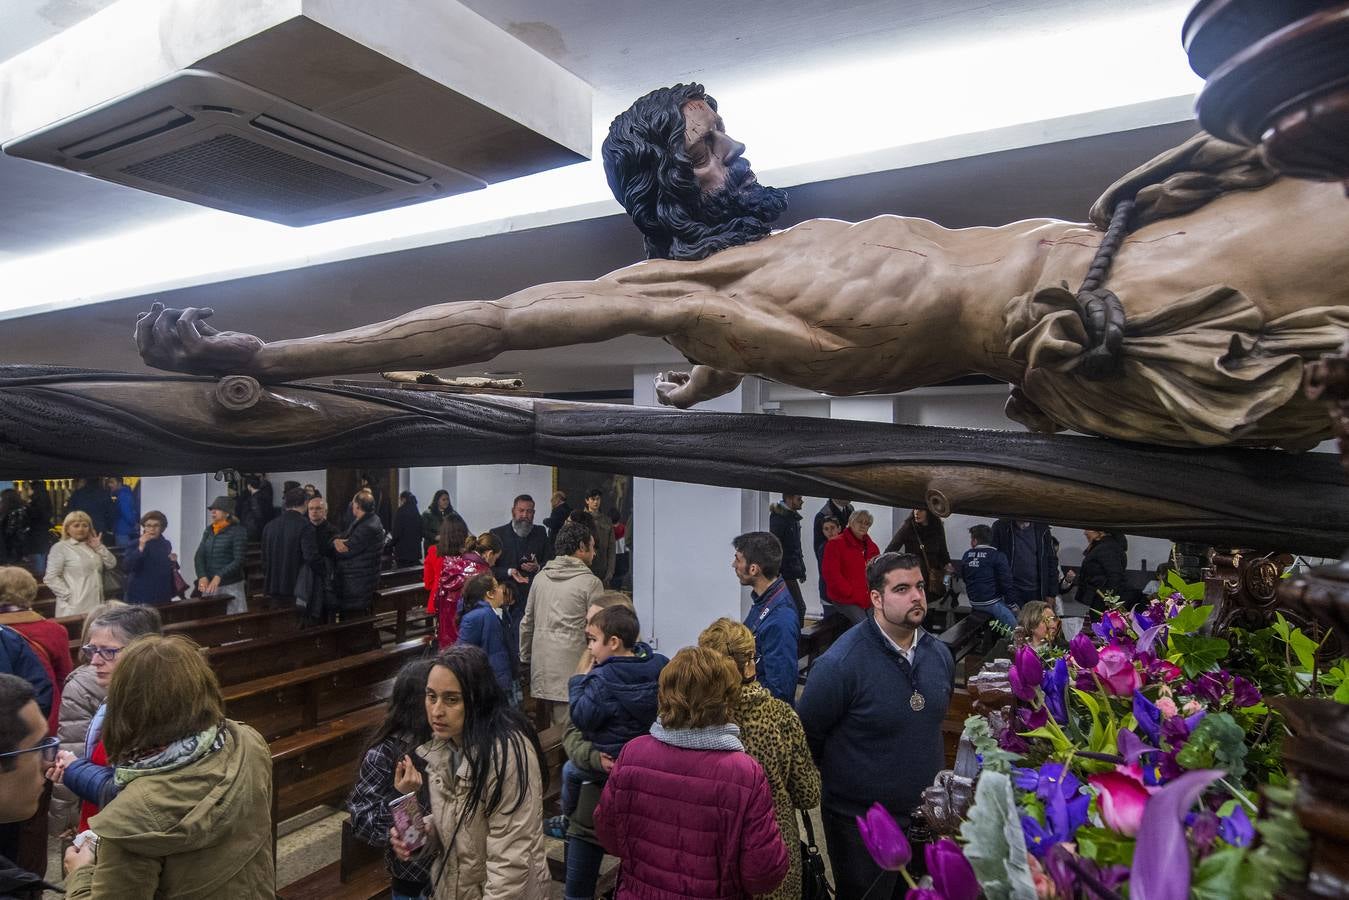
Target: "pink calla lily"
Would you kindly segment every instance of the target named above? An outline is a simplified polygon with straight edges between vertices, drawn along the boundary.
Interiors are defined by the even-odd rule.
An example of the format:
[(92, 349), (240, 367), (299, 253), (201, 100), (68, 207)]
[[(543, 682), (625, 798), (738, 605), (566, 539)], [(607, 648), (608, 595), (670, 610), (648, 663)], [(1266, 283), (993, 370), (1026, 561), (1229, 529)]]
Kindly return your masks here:
[(1141, 783), (1129, 776), (1116, 771), (1090, 775), (1087, 781), (1098, 789), (1098, 809), (1106, 826), (1126, 836), (1137, 835), (1143, 819), (1146, 806), (1151, 795)]

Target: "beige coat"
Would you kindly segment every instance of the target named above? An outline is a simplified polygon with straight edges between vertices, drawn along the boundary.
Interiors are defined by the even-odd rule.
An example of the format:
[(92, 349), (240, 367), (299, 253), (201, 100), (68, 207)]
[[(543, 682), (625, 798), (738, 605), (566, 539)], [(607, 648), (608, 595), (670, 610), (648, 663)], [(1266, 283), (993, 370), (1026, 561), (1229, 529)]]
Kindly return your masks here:
[(566, 703), (569, 699), (568, 680), (576, 671), (577, 663), (586, 646), (584, 633), (588, 606), (604, 591), (604, 586), (585, 563), (572, 556), (562, 556), (549, 561), (534, 580), (529, 593), (527, 608), (520, 626), (520, 659), (531, 666), (530, 691), (534, 698)]
[[(431, 863), (435, 900), (545, 900), (549, 896), (550, 878), (543, 839), (542, 786), (538, 757), (529, 742), (521, 736), (528, 778), (526, 793), (517, 806), (518, 781), (509, 753), (494, 762), (494, 770), (501, 775), (502, 805), (489, 819), (480, 807), (465, 821), (456, 835), (455, 825), (466, 802), (470, 784), (470, 767), (466, 759), (450, 775), (450, 744), (435, 740), (418, 748), (418, 755), (427, 760), (427, 775), (434, 825), (442, 847), (452, 842), (446, 860)], [(490, 779), (483, 794), (490, 795), (495, 790), (496, 781)]]
[(66, 882), (68, 898), (173, 898), (177, 900), (247, 900), (275, 897), (275, 873), (271, 827), (271, 758), (267, 743), (249, 726), (226, 720), (227, 738), (224, 748), (182, 768), (159, 775), (145, 775), (129, 783), (114, 800), (90, 820), (90, 828), (100, 837), (95, 864), (77, 869)]
[(103, 570), (117, 568), (117, 559), (107, 548), (100, 545), (97, 552), (86, 543), (65, 538), (50, 548), (44, 582), (56, 596), (55, 617), (85, 614), (103, 601)]
[[(61, 749), (83, 757), (86, 750), (86, 738), (92, 718), (106, 697), (106, 689), (97, 683), (93, 668), (86, 664), (75, 669), (67, 678), (62, 690), (59, 714), (58, 736), (61, 741)], [(49, 810), (49, 829), (51, 834), (60, 834), (77, 826), (80, 818), (80, 801), (64, 784), (54, 785)]]

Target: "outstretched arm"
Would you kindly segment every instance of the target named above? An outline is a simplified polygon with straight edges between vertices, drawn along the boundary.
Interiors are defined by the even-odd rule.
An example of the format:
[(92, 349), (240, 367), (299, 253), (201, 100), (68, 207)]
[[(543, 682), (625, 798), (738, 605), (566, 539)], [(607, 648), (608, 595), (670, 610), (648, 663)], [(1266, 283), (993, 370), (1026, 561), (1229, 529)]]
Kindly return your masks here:
[(628, 334), (662, 337), (678, 334), (691, 326), (702, 308), (728, 302), (700, 273), (708, 264), (650, 261), (592, 281), (552, 283), (531, 287), (498, 300), (450, 302), (420, 309), (388, 321), (336, 333), (267, 343), (249, 334), (217, 331), (203, 320), (212, 315), (212, 309), (166, 309), (158, 303), (139, 318), (134, 334), (145, 362), (158, 368), (209, 375), (242, 374), (273, 381), (404, 368), (434, 369), (486, 361), (503, 352), (597, 342)]

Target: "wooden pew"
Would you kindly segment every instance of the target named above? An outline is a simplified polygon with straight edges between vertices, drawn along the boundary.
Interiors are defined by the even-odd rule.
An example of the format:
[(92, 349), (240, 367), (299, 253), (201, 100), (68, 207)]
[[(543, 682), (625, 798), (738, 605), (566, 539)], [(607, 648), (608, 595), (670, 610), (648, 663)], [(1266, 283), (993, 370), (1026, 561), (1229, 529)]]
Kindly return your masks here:
[(393, 680), (404, 665), (428, 652), (429, 638), (422, 637), (384, 649), (378, 649), (236, 684), (224, 689), (224, 698), (228, 715), (234, 719), (246, 722), (270, 741), (316, 726), (326, 720), (338, 718), (366, 706), (384, 704), (391, 693)]
[(397, 642), (405, 641), (411, 633), (435, 632), (435, 617), (426, 613), (427, 593), (424, 586), (419, 582), (388, 588), (382, 588), (376, 592), (373, 602), (374, 613), (380, 620), (382, 628), (391, 629)]
[(278, 823), (320, 805), (342, 803), (355, 780), (360, 761), (372, 731), (382, 722), (386, 712), (382, 704), (368, 707), (272, 742), (273, 780), (273, 824)]
[(320, 626), (288, 634), (207, 649), (207, 658), (223, 685), (232, 685), (258, 678), (289, 671), (350, 655), (376, 649), (381, 645), (374, 617), (365, 617), (337, 624)]
[(842, 615), (832, 614), (820, 620), (807, 620), (800, 633), (798, 640), (798, 683), (804, 683), (807, 676), (816, 659), (824, 653), (838, 637), (842, 635), (849, 625)]
[(298, 630), (299, 621), (294, 611), (284, 609), (219, 616), (164, 625), (164, 634), (184, 634), (203, 647), (214, 647), (238, 641), (251, 640), (289, 634)]
[[(204, 597), (154, 606), (160, 613), (162, 623), (166, 625), (199, 620), (224, 615), (228, 601), (228, 597)], [(53, 619), (65, 627), (71, 639), (76, 640), (80, 637), (85, 616), (77, 615)], [(35, 603), (34, 610), (51, 618), (50, 614), (38, 609)]]

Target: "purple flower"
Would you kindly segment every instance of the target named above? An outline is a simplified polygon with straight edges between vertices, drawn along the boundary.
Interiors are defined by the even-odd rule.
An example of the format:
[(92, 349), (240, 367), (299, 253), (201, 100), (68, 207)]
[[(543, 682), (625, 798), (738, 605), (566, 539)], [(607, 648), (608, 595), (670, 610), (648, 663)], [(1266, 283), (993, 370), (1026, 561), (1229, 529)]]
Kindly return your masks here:
[(1195, 770), (1181, 775), (1154, 794), (1144, 810), (1132, 860), (1132, 875), (1129, 886), (1130, 900), (1188, 900), (1191, 879), (1190, 850), (1184, 834), (1183, 821), (1185, 815), (1212, 782), (1224, 774), (1219, 770)]
[(1091, 798), (1088, 794), (1075, 793), (1070, 796), (1065, 789), (1057, 792), (1046, 802), (1045, 811), (1051, 835), (1056, 843), (1072, 840), (1078, 829), (1086, 822)]
[(864, 845), (879, 868), (888, 871), (898, 871), (906, 866), (912, 855), (910, 846), (901, 829), (893, 817), (878, 801), (868, 809), (865, 817), (855, 816)]
[(905, 895), (905, 900), (945, 900), (942, 894), (937, 890), (929, 888), (916, 887), (908, 889)]
[(1155, 747), (1160, 745), (1162, 718), (1159, 708), (1140, 691), (1135, 690), (1133, 694), (1133, 713), (1138, 723), (1139, 727)]
[(1261, 702), (1262, 695), (1259, 689), (1246, 679), (1239, 675), (1234, 675), (1232, 685), (1234, 707), (1243, 708), (1254, 706)]
[(1080, 631), (1069, 641), (1069, 651), (1075, 663), (1080, 667), (1086, 669), (1094, 668), (1099, 659), (1097, 650), (1095, 645), (1085, 632)]
[(1214, 813), (1206, 810), (1197, 813), (1190, 813), (1185, 820), (1186, 824), (1190, 829), (1191, 839), (1198, 850), (1201, 857), (1208, 855), (1219, 832), (1219, 819)]
[(1132, 730), (1122, 729), (1117, 736), (1117, 749), (1128, 765), (1137, 762), (1145, 755), (1160, 753), (1158, 749), (1147, 745)]
[(979, 900), (980, 888), (971, 865), (965, 857), (960, 846), (948, 838), (943, 838), (934, 844), (930, 844), (924, 849), (928, 872), (932, 878), (934, 888), (942, 900)]
[(1110, 610), (1104, 614), (1101, 621), (1092, 625), (1092, 632), (1106, 641), (1126, 636), (1128, 632), (1128, 627), (1123, 615), (1116, 610)]
[(1017, 768), (1013, 769), (1013, 783), (1018, 789), (1029, 792), (1034, 792), (1037, 798), (1043, 802), (1048, 802), (1055, 793), (1063, 792), (1070, 795), (1078, 793), (1081, 787), (1081, 780), (1061, 763), (1053, 762), (1046, 762), (1037, 769)]
[(1043, 678), (1043, 664), (1035, 651), (1026, 644), (1016, 650), (1012, 666), (1009, 671), (1009, 678), (1012, 692), (1020, 699), (1029, 703), (1035, 699), (1035, 689), (1040, 685)]
[(1228, 692), (1229, 687), (1230, 675), (1225, 671), (1204, 673), (1186, 685), (1182, 692), (1213, 704), (1219, 703)]
[(1193, 730), (1206, 715), (1206, 711), (1202, 710), (1184, 718), (1177, 716), (1162, 720), (1161, 734), (1172, 748), (1178, 748), (1184, 745)]
[(1009, 725), (1000, 730), (997, 740), (1000, 748), (1011, 753), (1024, 754), (1030, 751), (1030, 744), (1016, 732), (1014, 728)]
[(1022, 707), (1017, 710), (1017, 718), (1026, 731), (1033, 731), (1044, 726), (1047, 722), (1049, 715), (1047, 709), (1042, 706), (1035, 709)]
[(1245, 847), (1251, 843), (1255, 836), (1254, 827), (1242, 806), (1238, 805), (1230, 815), (1220, 820), (1218, 833), (1226, 843), (1234, 846)]
[(1066, 689), (1069, 678), (1069, 671), (1065, 658), (1059, 658), (1044, 679), (1043, 686), (1045, 706), (1060, 725), (1067, 725), (1069, 720), (1066, 696)]
[(1037, 857), (1043, 858), (1054, 840), (1047, 830), (1034, 817), (1022, 813), (1021, 820), (1023, 834), (1028, 850)]

